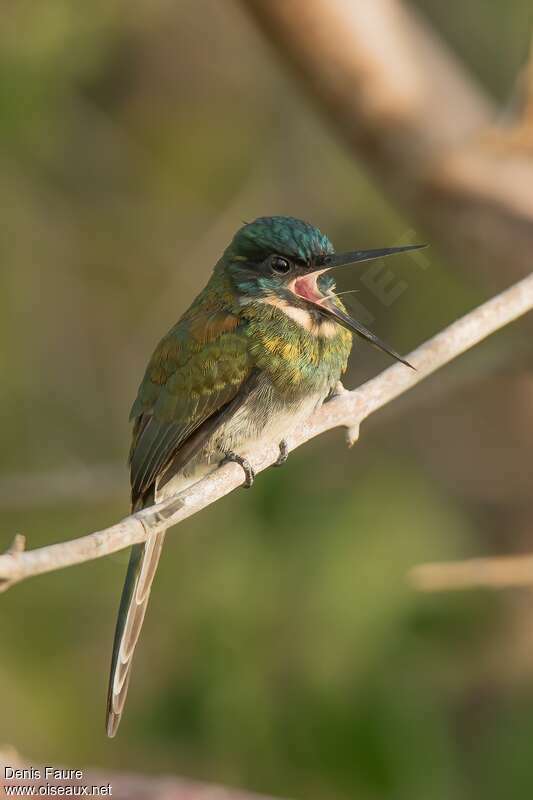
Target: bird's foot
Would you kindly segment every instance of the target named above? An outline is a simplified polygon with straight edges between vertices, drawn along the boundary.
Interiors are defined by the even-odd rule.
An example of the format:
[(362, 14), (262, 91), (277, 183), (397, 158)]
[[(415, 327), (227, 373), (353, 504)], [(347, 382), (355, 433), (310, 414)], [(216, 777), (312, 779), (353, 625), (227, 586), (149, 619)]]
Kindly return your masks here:
[(278, 467), (283, 465), (286, 461), (288, 457), (289, 453), (288, 445), (286, 440), (282, 439), (279, 443), (279, 454), (278, 459), (274, 462), (273, 466)]
[(250, 488), (253, 484), (255, 477), (255, 473), (249, 461), (245, 458), (230, 450), (225, 456), (221, 462), (221, 465), (231, 462), (235, 462), (241, 466), (245, 475), (245, 480), (242, 488)]
[(348, 390), (346, 389), (340, 380), (339, 380), (333, 388), (330, 391), (326, 398), (325, 397), (324, 403), (330, 402), (332, 400), (347, 393)]

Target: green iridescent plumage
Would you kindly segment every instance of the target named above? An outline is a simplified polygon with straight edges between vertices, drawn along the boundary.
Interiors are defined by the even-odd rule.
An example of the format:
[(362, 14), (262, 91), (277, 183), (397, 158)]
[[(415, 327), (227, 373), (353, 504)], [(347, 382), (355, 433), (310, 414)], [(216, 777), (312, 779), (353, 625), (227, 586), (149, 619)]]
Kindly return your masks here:
[(296, 218), (281, 216), (257, 218), (253, 223), (247, 224), (236, 233), (230, 245), (225, 252), (223, 260), (228, 261), (234, 258), (251, 260), (262, 259), (270, 253), (277, 253), (303, 262), (312, 263), (316, 257), (334, 253), (334, 248), (327, 236), (314, 226), (302, 220)]
[[(267, 274), (239, 281), (240, 265), (274, 252), (309, 263), (314, 256), (333, 253), (333, 246), (317, 228), (293, 218), (275, 217), (261, 219), (239, 231), (217, 266), (211, 279), (191, 307), (157, 347), (149, 364), (131, 413), (136, 423), (131, 451), (132, 499), (134, 506), (148, 492), (174, 452), (193, 431), (234, 396), (254, 367), (264, 371), (281, 391), (296, 394), (312, 391), (317, 383), (336, 381), (345, 368), (351, 341), (351, 335), (340, 327), (331, 341), (314, 335), (286, 316), (280, 308), (260, 302), (264, 296), (275, 292), (280, 281)], [(241, 299), (244, 294), (252, 301), (243, 305)], [(227, 267), (234, 264), (233, 274)]]
[(202, 315), (182, 319), (160, 343), (150, 362), (131, 413), (135, 423), (130, 459), (131, 465), (132, 501), (135, 506), (143, 495), (152, 488), (156, 478), (180, 444), (203, 422), (234, 396), (252, 368), (252, 362), (243, 336), (238, 330), (238, 320), (223, 312), (214, 312), (212, 316), (204, 319)]
[[(133, 510), (138, 509), (197, 481), (229, 455), (251, 470), (243, 458), (258, 441), (278, 441), (325, 399), (346, 368), (354, 332), (402, 359), (352, 318), (336, 296), (329, 270), (343, 264), (384, 255), (406, 248), (383, 251), (356, 251), (343, 257), (335, 254), (330, 240), (315, 227), (303, 221), (286, 217), (263, 217), (239, 230), (215, 267), (209, 282), (180, 320), (159, 343), (149, 363), (130, 414), (134, 424), (130, 460)], [(121, 601), (114, 645), (108, 699), (108, 734), (114, 736), (120, 720), (130, 677), (132, 656), (139, 634), (165, 533), (151, 534), (145, 544), (134, 546)]]

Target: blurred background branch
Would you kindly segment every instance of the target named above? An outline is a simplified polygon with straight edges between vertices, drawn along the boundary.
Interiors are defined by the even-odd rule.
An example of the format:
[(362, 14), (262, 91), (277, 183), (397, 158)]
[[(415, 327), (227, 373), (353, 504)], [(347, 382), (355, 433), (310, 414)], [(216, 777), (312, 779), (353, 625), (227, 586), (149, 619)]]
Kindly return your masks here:
[(529, 554), (524, 555), (469, 559), (457, 562), (446, 562), (422, 564), (415, 567), (409, 572), (409, 578), (415, 589), (422, 591), (447, 591), (482, 588), (499, 589), (529, 586), (533, 586), (533, 555)]
[[(168, 774), (147, 776), (130, 772), (121, 772), (91, 769), (83, 770), (83, 778), (79, 780), (73, 779), (56, 780), (52, 777), (45, 777), (45, 769), (51, 765), (36, 767), (35, 763), (22, 758), (13, 748), (0, 745), (0, 790), (4, 787), (13, 788), (11, 795), (16, 797), (16, 786), (20, 791), (27, 786), (24, 796), (37, 796), (40, 789), (40, 796), (81, 796), (83, 787), (89, 787), (89, 796), (98, 796), (95, 792), (91, 795), (91, 787), (105, 787), (105, 793), (99, 796), (112, 797), (116, 800), (275, 800), (265, 796), (236, 789), (174, 777)], [(42, 779), (5, 779), (4, 767), (19, 769), (32, 767), (41, 771)], [(56, 765), (53, 769), (63, 769)]]
[(341, 0), (241, 0), (282, 56), (289, 62), (332, 125), (395, 200), (411, 210), (433, 240), (439, 243), (451, 257), (491, 275), (500, 273), (502, 262), (510, 279), (530, 270), (533, 247), (533, 163), (529, 155), (512, 146), (515, 127), (523, 125), (521, 116), (507, 121), (506, 129), (499, 128), (500, 143), (507, 139), (510, 146), (495, 151), (485, 140), (496, 123), (497, 111), (483, 90), (413, 8), (398, 0), (354, 0), (349, 3)]

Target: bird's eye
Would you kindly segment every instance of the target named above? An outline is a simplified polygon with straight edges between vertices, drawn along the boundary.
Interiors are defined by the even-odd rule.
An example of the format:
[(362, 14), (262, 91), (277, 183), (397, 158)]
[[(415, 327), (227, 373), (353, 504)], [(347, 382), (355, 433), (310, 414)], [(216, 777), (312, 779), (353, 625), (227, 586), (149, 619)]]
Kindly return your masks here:
[(271, 266), (273, 271), (279, 274), (284, 274), (288, 273), (291, 267), (290, 262), (286, 259), (280, 256), (273, 256), (271, 259)]

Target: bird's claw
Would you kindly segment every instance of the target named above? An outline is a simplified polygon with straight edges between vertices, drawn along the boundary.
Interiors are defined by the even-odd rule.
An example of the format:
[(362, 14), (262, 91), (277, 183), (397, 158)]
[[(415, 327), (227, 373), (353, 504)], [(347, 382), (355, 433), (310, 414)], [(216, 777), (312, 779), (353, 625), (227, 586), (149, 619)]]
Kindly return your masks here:
[(330, 402), (336, 398), (346, 394), (348, 390), (344, 386), (340, 380), (339, 380), (333, 388), (330, 391), (326, 398), (325, 397), (324, 403)]
[(274, 462), (273, 466), (278, 467), (283, 465), (286, 461), (288, 457), (289, 451), (287, 441), (283, 438), (279, 443), (279, 454), (278, 459)]
[(245, 458), (232, 451), (226, 453), (224, 458), (221, 462), (221, 465), (232, 462), (239, 464), (243, 470), (245, 476), (245, 480), (243, 484), (243, 488), (250, 488), (253, 484), (255, 477), (255, 473), (249, 461)]

